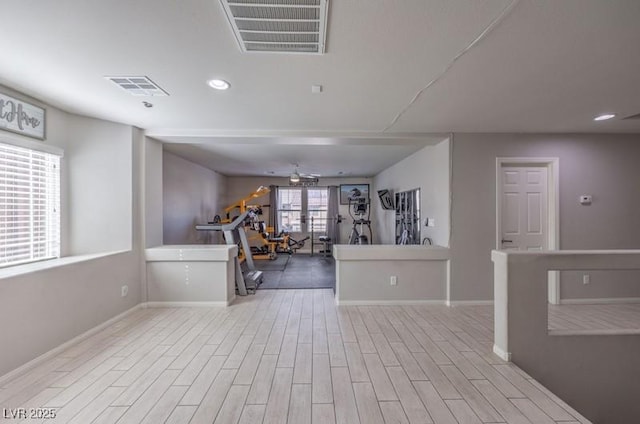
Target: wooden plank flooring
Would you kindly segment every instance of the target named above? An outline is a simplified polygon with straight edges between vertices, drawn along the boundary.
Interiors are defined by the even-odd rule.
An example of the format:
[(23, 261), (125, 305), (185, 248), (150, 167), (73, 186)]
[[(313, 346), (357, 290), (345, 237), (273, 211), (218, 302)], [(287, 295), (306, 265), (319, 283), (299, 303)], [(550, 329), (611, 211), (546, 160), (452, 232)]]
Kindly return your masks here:
[(0, 422), (59, 423), (181, 423), (246, 423), (338, 424), (403, 423), (588, 423), (584, 418), (516, 367), (492, 355), (492, 307), (482, 306), (383, 306), (335, 307), (332, 290), (259, 290), (256, 295), (240, 298), (229, 308), (164, 308), (139, 310), (27, 372), (0, 383), (0, 408), (55, 408), (56, 419), (20, 421), (0, 416)]
[(548, 322), (549, 330), (558, 331), (592, 331), (596, 330), (613, 331), (640, 331), (640, 303), (618, 303), (614, 304), (575, 304), (549, 305), (549, 316)]

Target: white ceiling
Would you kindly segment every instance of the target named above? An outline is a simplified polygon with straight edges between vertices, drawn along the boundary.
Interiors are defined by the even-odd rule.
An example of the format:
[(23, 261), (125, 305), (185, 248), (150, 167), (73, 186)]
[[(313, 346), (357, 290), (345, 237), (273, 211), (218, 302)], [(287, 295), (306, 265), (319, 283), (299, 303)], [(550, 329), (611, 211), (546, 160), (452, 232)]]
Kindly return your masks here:
[[(640, 0), (403, 0), (330, 0), (327, 46), (325, 55), (294, 55), (241, 53), (218, 0), (112, 0), (108, 1), (62, 0), (45, 2), (34, 0), (0, 0), (3, 38), (0, 53), (0, 82), (72, 112), (135, 125), (161, 140), (223, 145), (207, 149), (221, 155), (228, 154), (226, 143), (235, 142), (245, 158), (248, 150), (258, 152), (256, 144), (242, 142), (242, 137), (263, 139), (296, 136), (304, 146), (310, 136), (332, 140), (330, 144), (339, 146), (356, 133), (361, 138), (388, 139), (381, 147), (365, 146), (352, 157), (402, 156), (411, 150), (401, 142), (393, 154), (394, 141), (409, 133), (415, 141), (428, 134), (456, 132), (640, 132), (640, 120), (616, 120), (596, 123), (591, 119), (601, 112), (613, 112), (622, 117), (640, 113)], [(131, 96), (102, 77), (109, 75), (147, 75), (171, 95), (167, 97), (141, 98)], [(318, 148), (297, 149), (294, 155), (286, 144), (273, 143), (260, 149), (309, 163)], [(226, 78), (233, 87), (224, 93), (205, 86), (211, 77)], [(336, 161), (354, 146), (343, 146), (342, 150), (332, 147)], [(312, 84), (323, 84), (323, 94), (311, 94)], [(146, 109), (141, 100), (151, 101), (155, 107)]]

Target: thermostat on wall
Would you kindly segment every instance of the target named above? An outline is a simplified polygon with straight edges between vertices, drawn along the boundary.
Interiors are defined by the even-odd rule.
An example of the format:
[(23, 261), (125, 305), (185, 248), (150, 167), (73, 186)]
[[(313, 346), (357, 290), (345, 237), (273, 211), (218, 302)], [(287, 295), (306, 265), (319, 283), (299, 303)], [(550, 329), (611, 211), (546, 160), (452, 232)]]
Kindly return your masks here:
[(592, 202), (592, 196), (590, 195), (581, 195), (579, 199), (581, 205), (590, 205)]

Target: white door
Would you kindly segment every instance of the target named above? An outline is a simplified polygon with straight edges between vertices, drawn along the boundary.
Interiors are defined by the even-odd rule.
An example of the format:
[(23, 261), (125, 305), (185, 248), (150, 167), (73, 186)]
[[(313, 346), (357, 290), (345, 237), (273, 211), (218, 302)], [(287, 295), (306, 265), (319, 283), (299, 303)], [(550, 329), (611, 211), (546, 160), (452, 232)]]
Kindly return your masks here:
[(506, 250), (520, 250), (535, 251), (548, 249), (548, 233), (549, 229), (548, 216), (548, 168), (544, 166), (502, 166), (501, 170), (500, 235), (500, 243), (499, 248)]

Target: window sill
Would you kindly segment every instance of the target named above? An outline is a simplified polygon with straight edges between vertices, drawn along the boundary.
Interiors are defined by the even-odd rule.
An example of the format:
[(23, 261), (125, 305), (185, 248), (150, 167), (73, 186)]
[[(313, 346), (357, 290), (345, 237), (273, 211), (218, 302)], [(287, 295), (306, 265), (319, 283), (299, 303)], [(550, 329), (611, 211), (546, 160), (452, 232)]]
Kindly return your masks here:
[(83, 262), (124, 253), (129, 252), (129, 250), (122, 250), (118, 251), (104, 252), (92, 254), (69, 256), (61, 258), (12, 266), (0, 269), (0, 280), (3, 279), (15, 277), (31, 273), (54, 268), (66, 266), (72, 264)]

